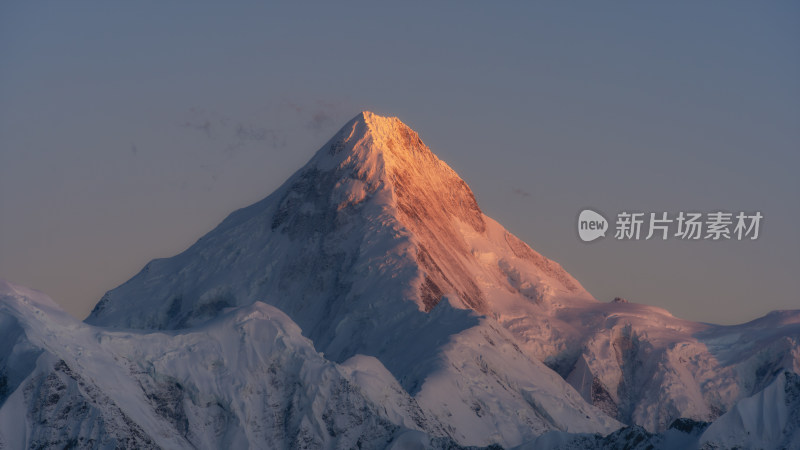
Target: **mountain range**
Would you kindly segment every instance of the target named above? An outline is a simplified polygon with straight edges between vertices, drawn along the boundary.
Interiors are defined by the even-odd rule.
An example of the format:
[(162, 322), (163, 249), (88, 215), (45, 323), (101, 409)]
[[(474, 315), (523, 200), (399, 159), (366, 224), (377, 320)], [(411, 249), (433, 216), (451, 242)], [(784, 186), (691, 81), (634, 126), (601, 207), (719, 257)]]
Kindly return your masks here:
[(235, 212), (180, 255), (151, 261), (134, 278), (105, 294), (83, 323), (71, 318), (43, 294), (5, 282), (0, 287), (0, 448), (94, 447), (231, 448), (621, 448), (800, 448), (800, 310), (777, 311), (743, 325), (725, 326), (681, 320), (661, 308), (623, 301), (598, 302), (575, 278), (482, 213), (469, 186), (402, 121), (363, 111), (333, 136), (307, 163), (267, 198)]

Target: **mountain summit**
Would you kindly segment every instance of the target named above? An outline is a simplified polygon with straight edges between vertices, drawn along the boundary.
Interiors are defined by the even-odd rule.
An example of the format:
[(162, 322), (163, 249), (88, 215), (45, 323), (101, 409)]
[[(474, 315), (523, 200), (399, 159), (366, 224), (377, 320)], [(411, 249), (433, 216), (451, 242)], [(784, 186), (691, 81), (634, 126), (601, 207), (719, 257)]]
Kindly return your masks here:
[[(741, 326), (725, 327), (682, 320), (657, 307), (630, 302), (598, 302), (558, 264), (541, 255), (482, 213), (468, 185), (425, 146), (417, 134), (399, 120), (363, 112), (349, 122), (274, 193), (252, 205), (235, 212), (179, 256), (151, 261), (134, 278), (105, 294), (85, 322), (108, 328), (151, 330), (181, 330), (164, 335), (190, 335), (202, 341), (203, 330), (225, 328), (223, 317), (244, 324), (255, 310), (263, 317), (286, 313), (279, 326), (299, 330), (326, 359), (318, 363), (337, 370), (356, 366), (370, 391), (358, 401), (397, 409), (405, 427), (467, 445), (520, 445), (550, 431), (577, 433), (607, 433), (625, 424), (640, 426), (632, 433), (666, 432), (677, 419), (710, 422), (770, 386), (775, 390), (782, 372), (800, 373), (800, 311), (777, 312)], [(181, 398), (195, 399), (208, 388), (182, 367)], [(242, 348), (261, 345), (247, 326), (239, 329)], [(140, 360), (141, 370), (158, 375), (146, 360)], [(250, 417), (251, 410), (239, 408), (236, 417)], [(139, 361), (142, 357), (119, 354), (124, 361)], [(383, 396), (387, 389), (398, 394), (390, 401)], [(322, 443), (331, 437), (317, 429)], [(261, 370), (257, 363), (244, 370)]]
[[(282, 200), (272, 226), (291, 233), (343, 216), (360, 208), (363, 202), (381, 206), (382, 220), (389, 219), (397, 231), (418, 241), (416, 259), (425, 269), (418, 299), (427, 312), (436, 305), (444, 292), (456, 292), (468, 306), (481, 312), (486, 309), (485, 300), (479, 288), (470, 281), (463, 263), (456, 258), (448, 257), (454, 253), (465, 253), (467, 248), (458, 231), (461, 223), (480, 234), (487, 228), (471, 189), (450, 167), (435, 156), (414, 131), (397, 119), (378, 116), (369, 112), (363, 112), (347, 124), (324, 146), (301, 172), (301, 179)], [(290, 215), (309, 200), (309, 194), (320, 200), (319, 209), (335, 208), (336, 212), (324, 217), (313, 215)], [(313, 194), (307, 185), (315, 185)], [(455, 275), (450, 280), (445, 274)], [(441, 258), (432, 259), (434, 254)]]
[[(86, 320), (90, 324), (135, 328), (176, 329), (203, 322), (223, 308), (248, 304), (260, 299), (286, 310), (325, 351), (345, 324), (381, 305), (397, 310), (430, 312), (445, 295), (454, 306), (486, 314), (492, 311), (487, 299), (487, 289), (498, 288), (541, 302), (557, 293), (592, 299), (558, 264), (546, 259), (481, 213), (471, 189), (448, 165), (436, 157), (413, 130), (398, 120), (363, 111), (334, 135), (310, 160), (270, 197), (234, 213), (185, 252), (171, 259), (151, 261), (135, 278), (105, 295)], [(532, 261), (533, 273), (520, 273), (511, 259)], [(485, 263), (494, 258), (497, 264), (488, 271)], [(358, 320), (376, 321), (369, 315)]]

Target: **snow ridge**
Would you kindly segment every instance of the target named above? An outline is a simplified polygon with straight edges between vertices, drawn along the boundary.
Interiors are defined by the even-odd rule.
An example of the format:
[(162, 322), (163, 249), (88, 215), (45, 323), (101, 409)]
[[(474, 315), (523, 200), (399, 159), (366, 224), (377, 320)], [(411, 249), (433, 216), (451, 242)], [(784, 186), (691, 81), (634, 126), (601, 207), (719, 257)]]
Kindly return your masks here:
[(279, 310), (259, 302), (231, 310), (200, 327), (180, 333), (113, 331), (100, 329), (75, 321), (41, 294), (4, 283), (0, 287), (0, 321), (17, 339), (4, 341), (0, 351), (2, 362), (3, 397), (0, 402), (0, 445), (12, 448), (45, 447), (227, 448), (361, 448), (382, 449), (401, 436), (412, 432), (441, 444), (441, 449), (454, 444), (440, 423), (427, 415), (375, 358), (358, 357), (340, 366), (324, 359), (290, 319)]

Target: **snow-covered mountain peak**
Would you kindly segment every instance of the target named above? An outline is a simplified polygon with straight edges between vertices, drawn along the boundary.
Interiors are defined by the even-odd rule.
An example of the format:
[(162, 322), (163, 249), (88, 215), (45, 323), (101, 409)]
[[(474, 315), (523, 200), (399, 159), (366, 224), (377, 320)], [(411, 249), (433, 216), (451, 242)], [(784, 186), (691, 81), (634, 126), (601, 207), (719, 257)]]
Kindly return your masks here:
[(317, 163), (326, 156), (333, 159), (335, 163), (340, 163), (345, 159), (353, 157), (365, 159), (372, 154), (381, 154), (383, 158), (392, 161), (403, 154), (416, 153), (421, 157), (428, 158), (435, 158), (428, 148), (423, 146), (415, 148), (407, 145), (397, 146), (396, 143), (402, 141), (405, 135), (419, 141), (418, 134), (397, 118), (380, 116), (369, 111), (362, 111), (341, 128), (317, 153), (315, 157)]
[(42, 293), (28, 288), (10, 283), (4, 280), (0, 279), (0, 294), (8, 295), (12, 298), (16, 299), (17, 303), (29, 305), (33, 308), (59, 309), (58, 305), (51, 299)]
[(476, 231), (481, 232), (486, 228), (480, 209), (470, 188), (449, 166), (438, 158), (422, 141), (417, 133), (395, 117), (383, 117), (365, 110), (345, 125), (317, 153), (306, 167), (325, 172), (335, 172), (339, 177), (339, 182), (335, 187), (339, 195), (332, 200), (344, 199), (345, 203), (337, 203), (337, 207), (344, 207), (350, 202), (364, 197), (361, 188), (370, 193), (383, 189), (390, 191), (392, 202), (404, 219), (419, 226), (423, 222), (450, 222), (451, 217), (457, 218), (469, 224)]
[[(338, 320), (345, 320), (346, 311), (359, 309), (358, 315), (380, 304), (401, 304), (392, 308), (430, 311), (445, 295), (450, 297), (453, 306), (491, 315), (503, 314), (509, 296), (523, 302), (558, 304), (573, 298), (595, 301), (566, 270), (536, 252), (491, 219), (483, 215), (469, 186), (424, 144), (417, 133), (396, 118), (383, 117), (365, 110), (343, 126), (307, 163), (268, 198), (235, 212), (185, 252), (171, 259), (151, 261), (133, 280), (105, 295), (87, 319), (88, 323), (139, 328), (181, 328), (206, 321), (223, 308), (262, 300), (281, 307), (312, 336), (332, 334), (331, 311), (338, 311)], [(489, 292), (497, 301), (487, 302)], [(326, 350), (325, 340), (316, 343)]]

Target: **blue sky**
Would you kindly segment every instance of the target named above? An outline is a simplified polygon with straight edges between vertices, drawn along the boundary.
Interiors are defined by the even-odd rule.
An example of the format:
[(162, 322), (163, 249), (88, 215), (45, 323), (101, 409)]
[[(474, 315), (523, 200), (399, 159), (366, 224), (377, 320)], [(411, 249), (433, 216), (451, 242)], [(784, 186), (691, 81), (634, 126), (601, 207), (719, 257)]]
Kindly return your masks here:
[[(800, 176), (800, 6), (792, 2), (541, 3), (530, 5), (515, 3), (290, 4), (194, 2), (9, 2), (0, 5), (0, 277), (42, 290), (82, 318), (105, 291), (133, 276), (148, 260), (180, 252), (232, 211), (267, 195), (310, 158), (332, 133), (363, 108), (403, 119), (471, 185), (483, 210), (545, 255), (559, 262), (600, 300), (621, 296), (633, 301), (662, 306), (680, 317), (728, 324), (748, 320), (778, 308), (799, 308), (800, 236)], [(617, 241), (608, 238), (588, 245), (578, 240), (574, 220), (584, 206), (612, 215), (619, 211), (760, 211), (764, 216), (760, 239), (745, 242)]]

